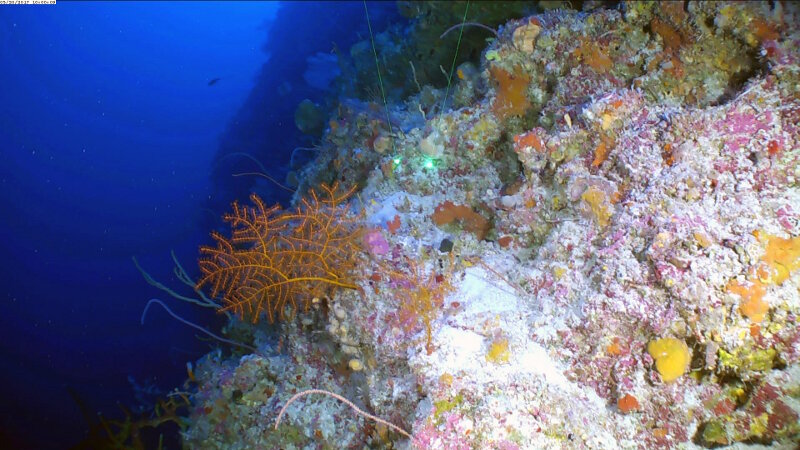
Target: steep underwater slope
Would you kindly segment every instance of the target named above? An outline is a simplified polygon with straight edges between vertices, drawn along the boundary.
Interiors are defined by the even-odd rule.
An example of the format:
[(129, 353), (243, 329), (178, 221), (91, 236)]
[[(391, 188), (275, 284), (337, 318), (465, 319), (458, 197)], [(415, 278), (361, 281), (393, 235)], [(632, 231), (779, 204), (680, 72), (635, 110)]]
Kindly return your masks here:
[[(484, 53), (480, 71), (460, 66), (453, 92), (458, 110), (422, 110), (423, 93), (390, 107), (401, 131), (369, 119), (370, 109), (341, 108), (331, 120), (320, 156), (305, 172), (305, 183), (365, 177), (365, 186), (353, 206), (364, 214), (366, 255), (359, 271), (361, 290), (339, 290), (317, 299), (305, 299), (296, 319), (282, 322), (284, 338), (278, 350), (260, 344), (261, 353), (228, 360), (212, 354), (199, 364), (192, 422), (184, 437), (193, 448), (491, 448), (510, 449), (715, 447), (748, 443), (791, 449), (800, 438), (800, 325), (800, 127), (798, 8), (784, 3), (635, 3), (618, 10), (558, 11), (507, 23)], [(412, 440), (356, 415), (345, 404), (324, 395), (307, 396), (289, 406), (278, 429), (272, 429), (279, 410), (292, 395), (307, 389), (330, 389), (411, 433)], [(343, 132), (358, 123), (373, 125)]]

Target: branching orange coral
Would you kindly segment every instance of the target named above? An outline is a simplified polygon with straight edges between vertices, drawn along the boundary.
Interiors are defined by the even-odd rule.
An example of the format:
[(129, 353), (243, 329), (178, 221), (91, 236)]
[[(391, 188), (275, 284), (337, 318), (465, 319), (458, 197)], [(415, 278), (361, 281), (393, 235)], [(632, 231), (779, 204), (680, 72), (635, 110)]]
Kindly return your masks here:
[(451, 281), (453, 264), (452, 253), (448, 273), (440, 274), (433, 270), (426, 274), (420, 266), (419, 262), (406, 258), (408, 268), (404, 270), (383, 269), (389, 273), (390, 278), (397, 286), (397, 296), (402, 302), (399, 312), (399, 316), (406, 332), (410, 332), (416, 326), (421, 323), (424, 328), (426, 340), (426, 350), (429, 355), (433, 353), (432, 332), (432, 324), (438, 312), (442, 308), (445, 296), (454, 290)]
[(287, 311), (296, 312), (300, 303), (306, 310), (314, 297), (323, 297), (331, 288), (359, 288), (349, 277), (358, 264), (362, 230), (354, 216), (348, 213), (345, 202), (354, 193), (354, 188), (342, 194), (337, 194), (337, 185), (329, 186), (321, 185), (321, 197), (314, 190), (293, 210), (282, 211), (278, 205), (267, 208), (262, 199), (254, 194), (250, 197), (254, 206), (242, 206), (234, 202), (233, 212), (223, 218), (231, 225), (232, 233), (229, 239), (217, 233), (211, 234), (217, 243), (216, 247), (201, 247), (200, 268), (202, 272), (198, 287), (210, 286), (212, 295), (222, 297), (224, 302), (222, 310), (229, 310), (256, 323), (264, 313), (271, 324), (278, 318), (284, 319)]

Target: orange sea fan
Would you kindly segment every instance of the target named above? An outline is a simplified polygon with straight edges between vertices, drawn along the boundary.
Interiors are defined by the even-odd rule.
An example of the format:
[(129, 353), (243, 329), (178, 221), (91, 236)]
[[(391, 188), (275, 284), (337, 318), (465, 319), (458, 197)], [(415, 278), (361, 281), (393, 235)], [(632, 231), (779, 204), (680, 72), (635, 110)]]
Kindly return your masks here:
[(221, 296), (224, 302), (222, 310), (229, 310), (256, 323), (265, 312), (270, 323), (285, 316), (288, 310), (293, 314), (301, 303), (306, 310), (312, 299), (326, 295), (333, 288), (359, 288), (349, 277), (357, 266), (362, 251), (360, 241), (362, 231), (357, 218), (348, 213), (345, 201), (354, 193), (354, 188), (342, 194), (337, 194), (338, 186), (320, 186), (321, 197), (313, 190), (295, 209), (284, 211), (277, 205), (267, 208), (260, 197), (251, 194), (252, 206), (244, 206), (234, 203), (232, 212), (223, 218), (232, 228), (231, 238), (227, 238), (217, 233), (211, 233), (217, 244), (213, 247), (201, 247), (200, 267), (202, 274), (197, 288), (209, 286), (213, 296)]

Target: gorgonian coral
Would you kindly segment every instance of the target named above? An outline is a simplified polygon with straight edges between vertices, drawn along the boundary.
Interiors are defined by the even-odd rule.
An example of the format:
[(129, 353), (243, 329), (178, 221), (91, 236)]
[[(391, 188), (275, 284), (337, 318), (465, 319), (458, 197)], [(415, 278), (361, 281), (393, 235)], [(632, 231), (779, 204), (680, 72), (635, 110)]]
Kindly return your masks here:
[(307, 309), (313, 297), (324, 297), (331, 288), (359, 288), (349, 277), (357, 265), (361, 250), (361, 229), (356, 218), (348, 212), (345, 203), (355, 189), (338, 195), (336, 184), (332, 186), (321, 185), (321, 197), (313, 190), (295, 209), (283, 211), (278, 204), (268, 208), (255, 193), (251, 197), (254, 206), (242, 206), (234, 202), (233, 212), (223, 217), (232, 227), (231, 237), (227, 238), (217, 233), (211, 233), (218, 245), (201, 247), (200, 267), (202, 274), (197, 287), (210, 286), (212, 295), (223, 297), (223, 311), (229, 310), (256, 323), (264, 313), (272, 324), (276, 318), (284, 318), (287, 312), (294, 313), (300, 304)]

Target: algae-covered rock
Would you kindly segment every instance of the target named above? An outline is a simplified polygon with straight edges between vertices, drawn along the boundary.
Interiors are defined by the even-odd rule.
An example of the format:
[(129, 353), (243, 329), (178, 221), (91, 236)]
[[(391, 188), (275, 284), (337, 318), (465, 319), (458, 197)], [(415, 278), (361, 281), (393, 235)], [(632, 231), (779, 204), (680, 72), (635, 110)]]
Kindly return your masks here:
[(324, 125), (325, 118), (322, 109), (318, 106), (308, 99), (304, 99), (298, 106), (295, 111), (295, 124), (300, 131), (306, 134), (317, 137), (322, 134)]

